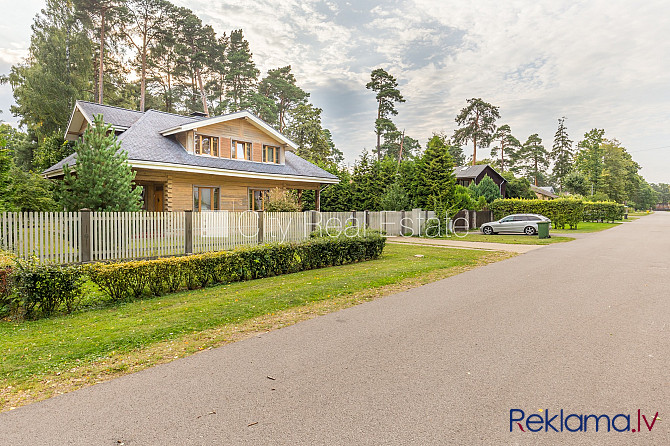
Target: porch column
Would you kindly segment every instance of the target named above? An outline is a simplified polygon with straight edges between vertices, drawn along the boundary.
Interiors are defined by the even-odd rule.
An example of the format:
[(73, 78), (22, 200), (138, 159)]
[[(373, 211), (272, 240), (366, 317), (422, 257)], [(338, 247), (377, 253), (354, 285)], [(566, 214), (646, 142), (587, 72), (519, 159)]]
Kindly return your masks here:
[(302, 210), (302, 195), (303, 191), (302, 189), (298, 189), (297, 192), (298, 204)]
[(319, 186), (315, 191), (315, 209), (316, 211), (320, 211), (320, 183)]

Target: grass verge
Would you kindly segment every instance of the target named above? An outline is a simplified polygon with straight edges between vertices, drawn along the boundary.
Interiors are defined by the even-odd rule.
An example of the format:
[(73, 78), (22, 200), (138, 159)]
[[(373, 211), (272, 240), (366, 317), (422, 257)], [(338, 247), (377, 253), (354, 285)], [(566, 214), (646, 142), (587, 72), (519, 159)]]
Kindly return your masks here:
[[(531, 236), (516, 234), (504, 234), (486, 235), (478, 231), (472, 231), (464, 236), (454, 236), (444, 239), (453, 241), (478, 242), (512, 244), (537, 245), (545, 245), (571, 241), (575, 239), (573, 238), (560, 236), (547, 239), (541, 239), (537, 236)], [(553, 229), (550, 233), (554, 233)]]
[(586, 233), (597, 232), (612, 228), (623, 223), (610, 223), (588, 222), (580, 222), (576, 230), (566, 229), (551, 229), (549, 233), (556, 234)]
[(445, 278), (476, 267), (513, 256), (507, 253), (396, 245), (387, 245), (382, 257), (378, 260), (178, 293), (157, 298), (130, 302), (60, 317), (20, 323), (0, 322), (0, 344), (3, 354), (0, 360), (0, 410), (3, 411), (163, 363), (201, 351), (397, 292)]

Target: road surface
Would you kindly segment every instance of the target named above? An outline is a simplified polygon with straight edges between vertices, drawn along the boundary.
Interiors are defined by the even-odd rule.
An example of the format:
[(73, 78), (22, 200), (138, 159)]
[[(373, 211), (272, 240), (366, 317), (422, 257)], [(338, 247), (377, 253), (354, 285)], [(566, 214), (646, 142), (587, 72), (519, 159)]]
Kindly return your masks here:
[[(528, 445), (543, 444), (670, 445), (670, 213), (657, 213), (572, 242), (551, 245), (441, 281), (88, 388), (0, 414), (0, 444), (15, 445), (425, 445)], [(638, 429), (637, 410), (651, 423), (657, 410), (660, 414), (650, 432), (642, 421), (641, 432), (607, 432), (604, 423), (596, 434), (592, 418), (586, 432), (530, 432), (525, 422), (531, 414), (544, 415), (546, 409), (555, 414), (631, 415), (630, 429)], [(511, 409), (524, 410), (523, 433), (514, 422), (510, 433)], [(618, 418), (617, 428), (625, 428), (626, 419)]]

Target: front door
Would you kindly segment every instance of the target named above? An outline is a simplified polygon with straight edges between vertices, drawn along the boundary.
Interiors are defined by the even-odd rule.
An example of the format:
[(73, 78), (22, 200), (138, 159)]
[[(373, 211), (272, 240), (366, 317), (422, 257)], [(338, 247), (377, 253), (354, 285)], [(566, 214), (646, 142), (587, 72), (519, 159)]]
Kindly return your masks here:
[(157, 187), (154, 194), (154, 211), (159, 212), (163, 212), (163, 192), (162, 188)]

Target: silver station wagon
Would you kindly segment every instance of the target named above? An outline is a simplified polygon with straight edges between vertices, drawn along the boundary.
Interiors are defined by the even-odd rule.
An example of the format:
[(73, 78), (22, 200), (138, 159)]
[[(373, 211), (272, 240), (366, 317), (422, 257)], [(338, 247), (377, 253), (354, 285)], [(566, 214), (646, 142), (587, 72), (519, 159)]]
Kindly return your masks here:
[(538, 214), (512, 214), (497, 221), (486, 223), (481, 225), (480, 229), (484, 234), (488, 235), (500, 233), (524, 233), (528, 235), (534, 235), (538, 233), (538, 228), (537, 223), (543, 221), (548, 222), (552, 221), (548, 218)]

